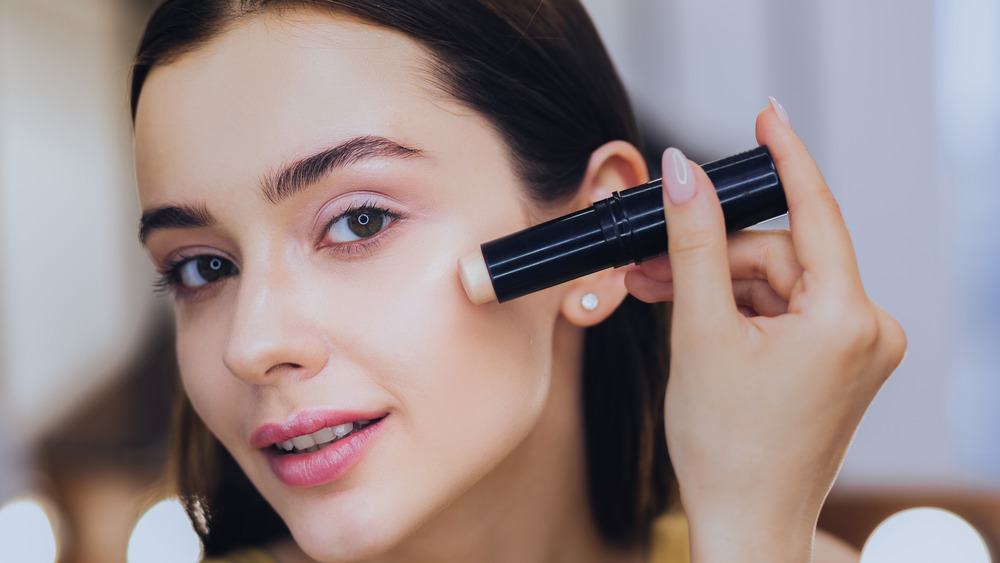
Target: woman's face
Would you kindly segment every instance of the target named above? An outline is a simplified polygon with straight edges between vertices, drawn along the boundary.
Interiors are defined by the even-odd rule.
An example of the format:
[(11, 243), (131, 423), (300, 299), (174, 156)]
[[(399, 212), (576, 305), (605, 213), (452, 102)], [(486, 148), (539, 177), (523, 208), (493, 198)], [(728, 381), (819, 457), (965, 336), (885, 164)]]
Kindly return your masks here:
[(403, 35), (327, 15), (297, 13), (249, 18), (201, 48), (153, 71), (145, 85), (135, 122), (136, 161), (146, 248), (175, 288), (179, 359), (183, 384), (195, 409), (289, 526), (300, 546), (316, 558), (353, 557), (385, 551), (493, 471), (531, 434), (549, 398), (559, 297), (548, 291), (503, 305), (472, 306), (455, 273), (457, 259), (480, 243), (528, 225), (527, 203), (499, 137), (484, 119), (433, 89), (425, 52)]

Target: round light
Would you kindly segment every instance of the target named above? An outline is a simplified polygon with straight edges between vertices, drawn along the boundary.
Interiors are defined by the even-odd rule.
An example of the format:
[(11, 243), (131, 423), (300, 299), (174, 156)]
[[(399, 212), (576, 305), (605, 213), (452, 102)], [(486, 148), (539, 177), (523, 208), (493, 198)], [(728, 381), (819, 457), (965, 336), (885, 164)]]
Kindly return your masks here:
[(171, 498), (160, 501), (143, 514), (136, 524), (130, 536), (127, 553), (127, 562), (132, 563), (197, 563), (201, 558), (202, 549), (200, 541), (178, 499)]
[(967, 563), (990, 563), (991, 559), (985, 543), (980, 535), (968, 522), (951, 512), (934, 508), (916, 508), (897, 513), (884, 521), (877, 527), (866, 543), (861, 556), (861, 563), (939, 563), (943, 561), (951, 561)]
[(22, 497), (11, 500), (0, 508), (0, 560), (30, 563), (52, 563), (56, 561), (57, 553), (57, 545), (53, 525), (41, 502), (36, 499), (28, 497)]

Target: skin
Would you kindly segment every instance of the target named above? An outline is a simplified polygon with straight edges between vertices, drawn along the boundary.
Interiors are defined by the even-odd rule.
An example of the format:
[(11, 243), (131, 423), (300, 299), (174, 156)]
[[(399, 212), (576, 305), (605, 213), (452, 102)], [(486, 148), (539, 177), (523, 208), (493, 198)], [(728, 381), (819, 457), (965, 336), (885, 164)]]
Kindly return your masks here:
[[(816, 519), (866, 407), (902, 358), (907, 341), (899, 324), (865, 295), (850, 238), (838, 206), (813, 161), (780, 113), (768, 109), (757, 116), (756, 139), (769, 147), (783, 182), (789, 207), (790, 234), (746, 233), (727, 242), (717, 196), (704, 172), (689, 162), (693, 190), (677, 186), (675, 161), (664, 155), (664, 181), (675, 185), (663, 190), (670, 255), (627, 275), (626, 284), (637, 297), (648, 300), (673, 299), (672, 355), (665, 410), (667, 440), (691, 527), (692, 561), (746, 560), (748, 550), (754, 561), (807, 561), (811, 555)], [(768, 282), (766, 291), (752, 288), (761, 280)], [(768, 314), (740, 314), (758, 308)], [(829, 546), (827, 537), (815, 544)]]
[[(205, 210), (214, 218), (207, 226), (154, 229), (144, 243), (156, 267), (201, 254), (230, 260), (239, 271), (205, 286), (175, 291), (181, 379), (194, 408), (288, 525), (296, 541), (272, 546), (282, 561), (642, 561), (642, 550), (607, 546), (595, 531), (587, 503), (579, 392), (583, 328), (606, 319), (629, 290), (642, 299), (676, 299), (672, 367), (666, 425), (691, 526), (695, 561), (746, 560), (746, 546), (762, 561), (808, 561), (818, 512), (862, 412), (903, 351), (898, 325), (864, 298), (845, 232), (823, 240), (840, 215), (832, 205), (810, 212), (825, 186), (792, 132), (767, 111), (757, 133), (771, 146), (787, 184), (804, 185), (793, 199), (792, 233), (735, 238), (728, 248), (711, 190), (700, 170), (697, 195), (682, 205), (667, 204), (673, 259), (630, 270), (603, 272), (502, 305), (473, 306), (460, 286), (455, 262), (479, 244), (644, 181), (647, 173), (635, 148), (618, 141), (595, 151), (577, 198), (551, 210), (531, 207), (498, 135), (484, 119), (433, 89), (426, 78), (427, 54), (410, 39), (395, 33), (324, 14), (293, 12), (248, 18), (207, 45), (153, 70), (144, 88), (134, 127), (139, 195), (143, 212), (174, 205)], [(355, 467), (332, 483), (300, 489), (284, 486), (249, 439), (256, 427), (313, 408), (388, 412), (381, 432)], [(419, 151), (419, 155), (366, 158), (348, 164), (277, 204), (262, 196), (261, 181), (293, 161), (361, 136), (378, 136)], [(364, 244), (333, 239), (326, 226), (350, 207), (374, 203), (399, 217)], [(823, 300), (835, 298), (876, 319), (874, 342), (851, 333), (827, 348), (802, 351), (792, 328), (813, 328), (812, 337), (838, 335), (849, 320)], [(746, 449), (771, 447), (778, 442), (791, 458), (746, 463)], [(815, 235), (799, 235), (795, 225), (813, 214), (825, 217)], [(764, 280), (769, 289), (740, 291), (732, 277)], [(578, 306), (583, 293), (598, 292), (602, 304), (592, 312)], [(755, 422), (733, 437), (732, 426), (745, 415)], [(739, 401), (741, 408), (719, 420), (715, 410)], [(788, 409), (765, 409), (766, 400), (788, 400)], [(767, 315), (747, 320), (738, 307)], [(733, 358), (719, 358), (718, 349), (732, 346)], [(731, 496), (741, 486), (760, 494)], [(720, 444), (707, 452), (697, 444)]]
[[(559, 292), (548, 292), (505, 306), (475, 307), (464, 295), (454, 268), (458, 258), (483, 241), (529, 225), (525, 200), (497, 134), (482, 119), (426, 86), (424, 51), (401, 35), (304, 13), (292, 21), (264, 16), (240, 26), (200, 51), (154, 71), (145, 86), (136, 121), (136, 156), (142, 209), (174, 205), (204, 206), (216, 219), (213, 227), (154, 231), (145, 245), (158, 268), (182, 255), (209, 254), (232, 259), (240, 272), (191, 296), (181, 291), (176, 299), (178, 347), (182, 379), (193, 406), (291, 528), (298, 546), (316, 560), (335, 561), (378, 556), (390, 560), (482, 560), (479, 549), (512, 561), (520, 550), (545, 552), (561, 544), (581, 553), (604, 554), (587, 517), (583, 476), (582, 453), (577, 410), (566, 403), (577, 396), (581, 330), (559, 316)], [(359, 465), (333, 484), (293, 490), (280, 483), (248, 438), (255, 428), (312, 407), (389, 412), (382, 432)], [(423, 151), (421, 157), (370, 159), (337, 171), (277, 206), (260, 197), (260, 179), (290, 161), (361, 135), (378, 135)], [(344, 250), (323, 236), (328, 221), (351, 205), (374, 200), (401, 216), (363, 249)], [(493, 540), (497, 529), (523, 537), (532, 511), (551, 518), (549, 539), (513, 545)], [(587, 530), (578, 542), (561, 536)], [(577, 434), (563, 443), (556, 437)]]

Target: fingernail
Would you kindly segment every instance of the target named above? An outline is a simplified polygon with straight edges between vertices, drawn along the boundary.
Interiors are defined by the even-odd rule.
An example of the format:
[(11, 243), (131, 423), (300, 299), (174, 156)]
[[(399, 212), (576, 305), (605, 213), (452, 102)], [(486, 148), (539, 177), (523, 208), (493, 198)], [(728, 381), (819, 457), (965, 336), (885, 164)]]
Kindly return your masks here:
[(681, 151), (675, 148), (669, 148), (663, 155), (663, 181), (664, 189), (671, 203), (675, 205), (681, 205), (693, 199), (696, 189), (694, 176), (688, 161)]
[(781, 121), (787, 126), (791, 128), (790, 120), (787, 112), (781, 104), (773, 97), (768, 96), (769, 102), (772, 109)]

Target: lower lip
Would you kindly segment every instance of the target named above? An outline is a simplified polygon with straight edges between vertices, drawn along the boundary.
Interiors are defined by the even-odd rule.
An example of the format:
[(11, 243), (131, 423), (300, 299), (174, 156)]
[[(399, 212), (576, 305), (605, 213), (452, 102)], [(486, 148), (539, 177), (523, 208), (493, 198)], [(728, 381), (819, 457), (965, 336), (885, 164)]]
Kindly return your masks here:
[(273, 446), (265, 449), (270, 467), (279, 480), (288, 487), (301, 488), (317, 486), (337, 480), (355, 466), (362, 458), (369, 445), (378, 435), (385, 421), (385, 418), (350, 436), (314, 452), (302, 454), (284, 454), (277, 452)]

